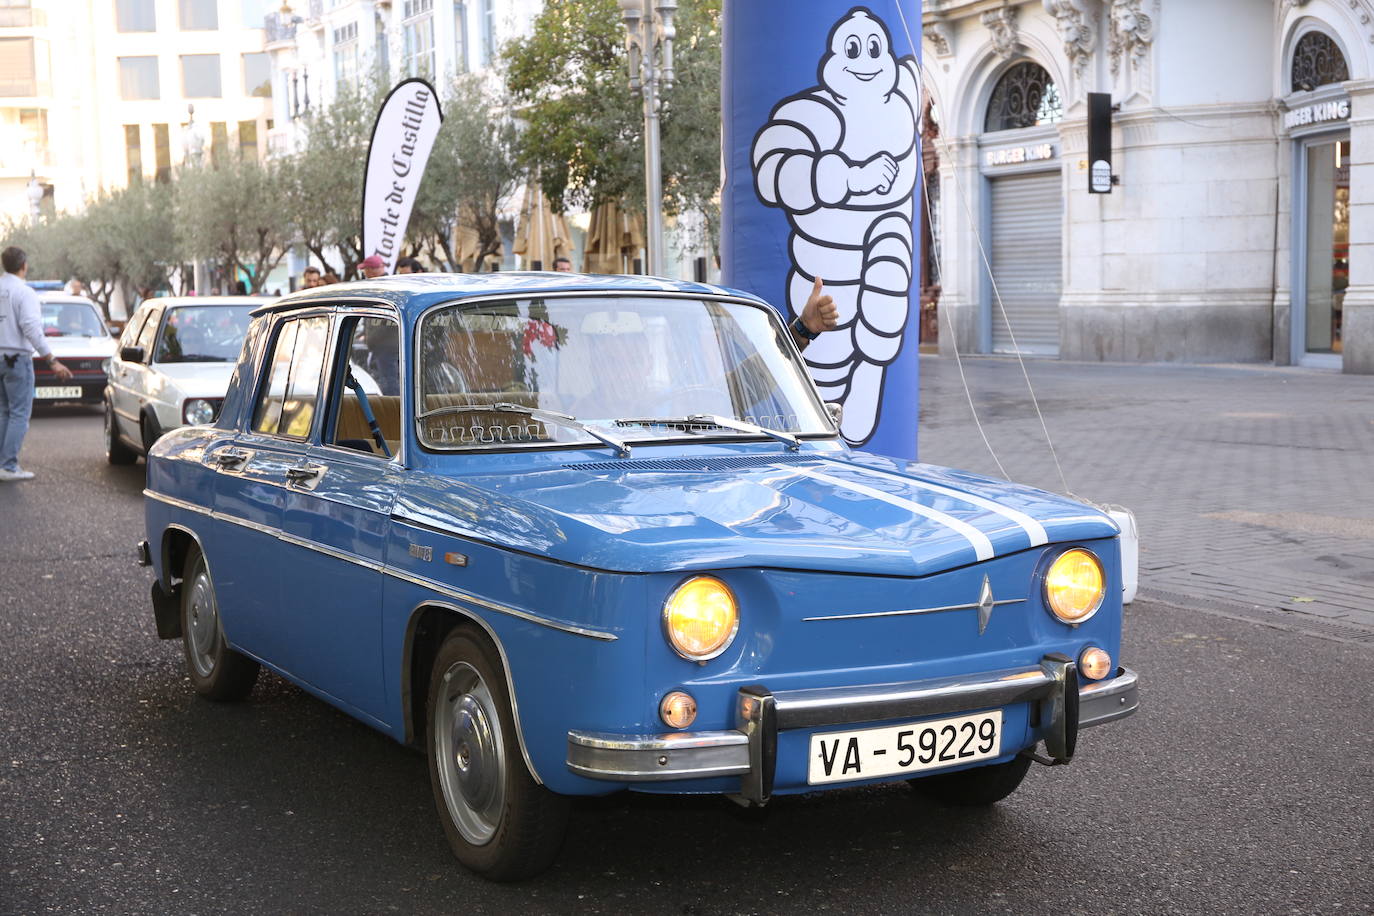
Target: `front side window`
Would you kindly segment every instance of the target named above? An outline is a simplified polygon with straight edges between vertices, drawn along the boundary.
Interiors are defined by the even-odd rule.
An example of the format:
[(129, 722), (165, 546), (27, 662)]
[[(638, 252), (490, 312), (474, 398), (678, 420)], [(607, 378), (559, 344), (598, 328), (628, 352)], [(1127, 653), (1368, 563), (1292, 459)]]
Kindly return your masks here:
[(250, 319), (251, 306), (187, 306), (172, 308), (168, 313), (159, 338), (155, 359), (159, 363), (219, 362), (233, 362), (237, 360)]
[(419, 436), (426, 446), (444, 449), (543, 443), (592, 443), (597, 440), (572, 422), (560, 425), (521, 415), (522, 410), (535, 409), (560, 413), (626, 441), (752, 435), (687, 419), (705, 414), (796, 434), (829, 434), (833, 431), (807, 377), (766, 307), (688, 298), (579, 296), (451, 306), (430, 313), (422, 322), (416, 347), (420, 367), (416, 409)]
[(329, 320), (325, 315), (285, 321), (273, 347), (268, 379), (254, 413), (253, 430), (261, 433), (297, 438), (308, 437), (314, 419), (328, 339)]
[(161, 308), (150, 310), (146, 321), (139, 332), (137, 344), (143, 351), (143, 361), (148, 362), (153, 352), (152, 348), (155, 336), (161, 320)]
[(337, 409), (332, 423), (328, 425), (328, 444), (367, 452), (389, 458), (398, 453), (401, 433), (400, 387), (401, 383), (399, 327), (395, 321), (378, 317), (359, 317), (343, 320), (338, 337), (339, 345), (341, 372), (346, 372), (337, 386)]
[(1005, 72), (995, 85), (987, 107), (984, 130), (988, 132), (1025, 128), (1057, 123), (1063, 116), (1063, 105), (1056, 86), (1049, 74), (1042, 66), (1030, 61), (1022, 61)]
[(220, 57), (216, 54), (182, 55), (181, 59), (183, 82), (183, 95), (188, 98), (221, 98)]

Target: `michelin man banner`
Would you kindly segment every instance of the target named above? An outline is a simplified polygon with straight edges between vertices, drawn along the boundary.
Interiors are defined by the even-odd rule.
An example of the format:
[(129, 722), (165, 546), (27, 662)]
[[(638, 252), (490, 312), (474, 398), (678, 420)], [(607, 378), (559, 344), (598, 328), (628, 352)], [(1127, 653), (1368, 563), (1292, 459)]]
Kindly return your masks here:
[(722, 282), (757, 294), (777, 307), (788, 321), (801, 312), (819, 276), (840, 310), (840, 326), (814, 340), (803, 354), (825, 400), (843, 403), (842, 433), (851, 444), (894, 457), (916, 457), (919, 303), (915, 220), (921, 164), (917, 141), (920, 84), (917, 58), (921, 19), (919, 0), (889, 0), (852, 7), (826, 0), (754, 0), (725, 4), (722, 95), (726, 179), (723, 195)]
[(423, 79), (411, 78), (397, 84), (381, 105), (372, 134), (365, 173), (362, 204), (362, 236), (364, 256), (376, 255), (384, 261), (387, 273), (391, 273), (400, 254), (410, 216), (430, 154), (442, 121), (442, 115), (435, 89)]

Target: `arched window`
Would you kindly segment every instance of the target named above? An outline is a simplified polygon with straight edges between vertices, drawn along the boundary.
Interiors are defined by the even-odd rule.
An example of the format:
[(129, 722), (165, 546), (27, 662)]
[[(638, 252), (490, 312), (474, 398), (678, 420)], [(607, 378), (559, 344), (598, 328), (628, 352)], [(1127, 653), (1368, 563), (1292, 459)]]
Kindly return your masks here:
[(1063, 107), (1057, 88), (1047, 71), (1042, 67), (1030, 61), (1023, 61), (1006, 70), (993, 89), (986, 113), (984, 131), (991, 132), (1052, 124), (1062, 119)]
[(1331, 37), (1321, 31), (1310, 31), (1299, 39), (1294, 49), (1291, 73), (1290, 91), (1310, 91), (1324, 85), (1346, 81), (1350, 78), (1347, 63), (1340, 49)]

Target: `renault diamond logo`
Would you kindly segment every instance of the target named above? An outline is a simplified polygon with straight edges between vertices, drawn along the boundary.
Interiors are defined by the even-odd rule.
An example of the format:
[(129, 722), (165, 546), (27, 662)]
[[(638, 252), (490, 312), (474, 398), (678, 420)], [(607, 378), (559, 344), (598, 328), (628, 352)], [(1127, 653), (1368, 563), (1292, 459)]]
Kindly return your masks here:
[(985, 574), (977, 605), (980, 636), (984, 634), (989, 622), (993, 609), (996, 604), (988, 576)]

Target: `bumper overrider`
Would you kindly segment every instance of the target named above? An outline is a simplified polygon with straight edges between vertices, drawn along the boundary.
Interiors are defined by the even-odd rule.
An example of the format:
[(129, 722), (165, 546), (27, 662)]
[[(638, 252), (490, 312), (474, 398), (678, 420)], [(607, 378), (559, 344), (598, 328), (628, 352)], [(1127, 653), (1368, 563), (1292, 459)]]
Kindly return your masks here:
[(741, 776), (740, 797), (760, 805), (772, 795), (779, 732), (969, 712), (1025, 702), (1038, 703), (1036, 733), (1052, 763), (1068, 763), (1073, 757), (1078, 729), (1125, 718), (1138, 708), (1138, 675), (1122, 666), (1111, 679), (1081, 683), (1072, 659), (1053, 653), (1042, 658), (1039, 667), (862, 687), (837, 687), (771, 692), (761, 685), (740, 688), (736, 708), (737, 729), (635, 736), (569, 731), (567, 766), (572, 772), (588, 778), (621, 782), (651, 782)]

